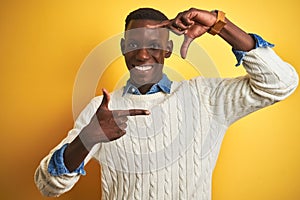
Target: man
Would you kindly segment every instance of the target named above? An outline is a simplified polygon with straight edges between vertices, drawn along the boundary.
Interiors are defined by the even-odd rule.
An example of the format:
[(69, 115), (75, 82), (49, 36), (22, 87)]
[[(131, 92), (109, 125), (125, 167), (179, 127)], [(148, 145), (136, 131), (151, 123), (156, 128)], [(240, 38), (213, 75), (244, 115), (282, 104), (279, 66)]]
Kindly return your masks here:
[[(127, 67), (130, 72), (130, 78), (125, 87), (110, 94), (103, 88), (103, 96), (95, 97), (87, 107), (81, 113), (67, 137), (42, 160), (35, 174), (35, 181), (37, 186), (45, 196), (57, 196), (71, 189), (78, 180), (81, 174), (85, 174), (83, 167), (92, 157), (98, 159), (101, 165), (102, 199), (211, 199), (211, 183), (212, 173), (216, 162), (223, 137), (228, 126), (245, 115), (284, 99), (294, 91), (298, 84), (298, 77), (294, 69), (287, 63), (281, 60), (270, 47), (274, 46), (257, 35), (246, 33), (227, 19), (222, 11), (207, 11), (196, 9), (192, 9), (179, 13), (175, 19), (169, 21), (166, 16), (159, 11), (148, 8), (142, 8), (132, 12), (127, 16), (126, 21), (124, 38), (121, 42), (121, 48)], [(171, 56), (173, 45), (166, 28), (185, 38), (181, 48), (181, 55), (185, 59), (190, 42), (207, 32), (213, 35), (218, 35), (231, 45), (238, 60), (238, 64), (242, 63), (247, 73), (245, 76), (229, 79), (196, 77), (195, 79), (180, 82), (170, 81), (162, 71), (165, 59)]]

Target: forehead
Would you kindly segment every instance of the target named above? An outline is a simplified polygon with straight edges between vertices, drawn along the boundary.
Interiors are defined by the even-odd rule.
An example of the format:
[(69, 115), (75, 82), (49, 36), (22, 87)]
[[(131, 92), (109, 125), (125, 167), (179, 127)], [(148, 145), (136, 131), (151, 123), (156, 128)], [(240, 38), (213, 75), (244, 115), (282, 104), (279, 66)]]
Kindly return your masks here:
[(138, 19), (140, 20), (131, 20), (129, 24), (125, 33), (125, 39), (131, 39), (144, 40), (151, 39), (149, 40), (158, 39), (163, 40), (168, 39), (169, 33), (169, 32), (167, 29), (163, 28), (147, 28), (148, 25), (155, 25), (160, 23), (160, 21), (150, 20), (144, 20)]

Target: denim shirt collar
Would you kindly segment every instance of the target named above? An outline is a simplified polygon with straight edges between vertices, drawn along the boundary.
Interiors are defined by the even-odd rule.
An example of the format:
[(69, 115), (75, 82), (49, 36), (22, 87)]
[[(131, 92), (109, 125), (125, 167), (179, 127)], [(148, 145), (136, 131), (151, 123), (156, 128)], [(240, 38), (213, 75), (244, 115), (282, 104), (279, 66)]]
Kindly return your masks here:
[[(172, 81), (170, 81), (166, 74), (163, 74), (163, 76), (161, 80), (158, 83), (154, 84), (146, 94), (151, 94), (156, 93), (161, 91), (165, 93), (170, 94), (171, 87)], [(123, 96), (128, 93), (131, 94), (141, 95), (141, 94), (137, 87), (133, 85), (130, 81), (131, 80), (128, 80), (125, 87), (124, 88), (123, 92)]]

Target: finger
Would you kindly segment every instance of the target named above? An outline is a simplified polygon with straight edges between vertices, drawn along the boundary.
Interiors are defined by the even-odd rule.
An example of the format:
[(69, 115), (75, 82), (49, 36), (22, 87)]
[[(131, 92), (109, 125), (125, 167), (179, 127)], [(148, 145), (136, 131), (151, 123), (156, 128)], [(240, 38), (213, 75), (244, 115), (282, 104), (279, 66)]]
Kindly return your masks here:
[(186, 35), (184, 35), (184, 39), (183, 43), (181, 47), (180, 53), (182, 58), (185, 59), (187, 54), (188, 49), (191, 43), (194, 39), (189, 37)]
[(108, 105), (110, 101), (110, 95), (106, 89), (104, 88), (102, 89), (103, 95), (103, 97), (100, 107), (104, 107), (108, 109)]
[(193, 25), (194, 23), (195, 22), (189, 19), (191, 18), (187, 15), (183, 15), (181, 19), (181, 21), (184, 25), (189, 27)]
[(189, 27), (183, 24), (182, 21), (178, 21), (180, 20), (176, 21), (177, 22), (173, 21), (175, 22), (171, 25), (180, 31), (188, 29)]
[(172, 22), (170, 21), (172, 20), (165, 20), (159, 23), (160, 24), (150, 25), (145, 26), (148, 28), (164, 28), (169, 27)]
[(164, 20), (166, 21), (162, 21), (161, 23), (153, 25), (148, 25), (145, 27), (150, 28), (167, 28), (171, 30), (171, 31), (177, 35), (181, 35), (185, 33), (185, 30), (182, 30), (180, 27), (180, 30), (178, 29), (179, 27), (174, 27), (176, 26), (172, 25), (174, 22), (174, 20)]
[(171, 21), (173, 21), (172, 25), (176, 28), (179, 28), (183, 30), (188, 29), (191, 24), (192, 24), (191, 20), (188, 20), (186, 17), (186, 12), (182, 12), (181, 14), (180, 12), (174, 20)]
[(183, 30), (173, 27), (175, 26), (170, 26), (169, 29), (174, 33), (177, 35), (181, 35), (185, 33), (186, 31), (187, 30)]
[(133, 116), (138, 115), (149, 115), (150, 113), (150, 111), (149, 110), (137, 109), (130, 109), (128, 110), (114, 110), (113, 112), (115, 117)]
[(150, 113), (150, 111), (149, 110), (137, 109), (131, 109), (129, 110), (130, 116), (141, 115), (149, 115)]

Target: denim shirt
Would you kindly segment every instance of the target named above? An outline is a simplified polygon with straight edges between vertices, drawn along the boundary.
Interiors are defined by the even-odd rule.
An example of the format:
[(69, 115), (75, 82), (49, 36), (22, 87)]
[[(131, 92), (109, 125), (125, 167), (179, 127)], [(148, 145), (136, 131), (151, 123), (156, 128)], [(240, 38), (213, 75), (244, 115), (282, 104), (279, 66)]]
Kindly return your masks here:
[[(48, 171), (51, 175), (56, 176), (72, 173), (77, 173), (83, 175), (87, 174), (86, 173), (84, 169), (84, 162), (82, 162), (80, 166), (72, 172), (69, 172), (69, 171), (64, 164), (64, 161), (63, 157), (64, 151), (68, 145), (68, 143), (64, 145), (59, 149), (55, 151), (50, 160), (48, 167)], [(158, 83), (154, 84), (146, 94), (152, 94), (158, 92), (170, 93), (172, 83), (164, 73), (163, 77)], [(251, 35), (255, 40), (256, 41), (255, 48), (272, 47), (274, 47), (274, 44), (272, 44), (266, 41), (258, 35), (250, 33), (249, 35)], [(139, 95), (141, 95), (140, 90), (139, 92), (138, 88), (131, 84), (128, 79), (126, 86), (124, 87), (123, 96), (127, 93)], [(243, 59), (247, 52), (233, 49), (232, 50), (237, 60), (237, 62), (236, 66), (238, 66), (242, 63)]]
[[(166, 74), (163, 74), (163, 76), (161, 80), (158, 83), (154, 84), (146, 94), (151, 94), (156, 93), (161, 91), (165, 93), (170, 94), (170, 92), (172, 81), (170, 81)], [(123, 96), (127, 93), (138, 95), (142, 95), (141, 94), (138, 88), (131, 83), (130, 80), (128, 80), (126, 86), (124, 87)]]

